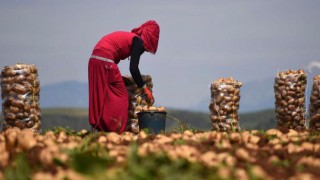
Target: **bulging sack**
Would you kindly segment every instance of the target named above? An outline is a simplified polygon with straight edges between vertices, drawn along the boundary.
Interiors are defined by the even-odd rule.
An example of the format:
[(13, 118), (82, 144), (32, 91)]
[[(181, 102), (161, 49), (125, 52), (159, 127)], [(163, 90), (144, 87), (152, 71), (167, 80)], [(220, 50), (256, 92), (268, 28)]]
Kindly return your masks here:
[(275, 98), (275, 107), (276, 117), (278, 121), (278, 129), (284, 131), (291, 129), (302, 130), (306, 129), (306, 121), (305, 112), (306, 114), (305, 105), (305, 91), (307, 83), (307, 74), (301, 69), (299, 70), (290, 70), (283, 72), (279, 72), (276, 77), (274, 86)]
[(2, 109), (3, 116), (4, 118), (2, 122), (2, 130), (12, 127), (17, 127), (21, 129), (29, 128), (37, 132), (40, 128), (41, 122), (40, 97), (40, 83), (38, 77), (38, 71), (35, 65), (19, 64), (11, 66), (5, 66), (2, 70), (0, 80), (1, 87)]
[(320, 131), (320, 75), (316, 75), (313, 79), (313, 84), (311, 92), (309, 108), (309, 114), (310, 118), (309, 127), (310, 130), (315, 130)]
[(216, 80), (211, 83), (211, 102), (209, 106), (209, 111), (210, 109), (211, 114), (210, 118), (212, 123), (212, 130), (223, 131), (236, 130), (236, 131), (240, 130), (239, 117), (238, 113), (240, 98), (240, 88), (242, 85), (242, 83), (236, 80), (231, 77), (227, 78), (220, 78)]
[[(140, 108), (147, 105), (147, 100), (145, 96), (143, 96), (143, 92), (142, 89), (137, 86), (132, 76), (123, 76), (123, 79), (128, 92), (129, 99), (128, 118), (127, 130), (135, 133), (139, 133), (138, 115), (137, 113), (143, 110)], [(142, 78), (149, 90), (152, 91), (153, 85), (152, 81), (152, 77), (149, 75), (142, 75)]]

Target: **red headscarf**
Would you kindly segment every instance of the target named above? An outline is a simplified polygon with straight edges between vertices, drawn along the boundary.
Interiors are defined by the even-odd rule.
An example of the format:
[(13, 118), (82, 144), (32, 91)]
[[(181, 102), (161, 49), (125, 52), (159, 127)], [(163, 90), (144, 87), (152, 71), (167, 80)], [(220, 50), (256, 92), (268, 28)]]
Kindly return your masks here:
[(136, 34), (141, 37), (145, 50), (152, 53), (155, 54), (157, 50), (159, 38), (160, 29), (159, 26), (156, 21), (152, 20), (149, 20), (140, 26), (140, 27), (132, 29), (131, 32)]

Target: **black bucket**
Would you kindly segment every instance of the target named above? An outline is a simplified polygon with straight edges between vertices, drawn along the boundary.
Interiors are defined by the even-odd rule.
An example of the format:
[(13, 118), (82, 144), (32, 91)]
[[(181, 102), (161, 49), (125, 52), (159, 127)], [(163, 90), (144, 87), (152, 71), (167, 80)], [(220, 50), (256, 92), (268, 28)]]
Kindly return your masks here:
[(148, 129), (151, 134), (157, 134), (163, 132), (165, 132), (166, 114), (168, 113), (164, 112), (161, 112), (152, 111), (148, 112), (139, 112), (138, 114), (138, 118), (139, 128), (140, 130), (147, 129)]

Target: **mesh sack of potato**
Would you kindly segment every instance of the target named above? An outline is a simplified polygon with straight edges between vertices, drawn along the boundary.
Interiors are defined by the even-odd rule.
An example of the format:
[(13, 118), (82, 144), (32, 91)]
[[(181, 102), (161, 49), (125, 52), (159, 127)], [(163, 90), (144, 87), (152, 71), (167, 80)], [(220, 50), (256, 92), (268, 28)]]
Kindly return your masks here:
[(212, 123), (212, 130), (223, 131), (236, 130), (236, 131), (240, 130), (239, 118), (238, 113), (240, 98), (240, 88), (242, 85), (242, 83), (236, 80), (231, 77), (227, 78), (220, 78), (216, 80), (211, 83), (211, 102), (209, 106), (209, 111), (210, 109), (211, 114), (210, 118)]
[(315, 130), (320, 131), (320, 93), (320, 75), (316, 75), (313, 79), (313, 84), (311, 92), (309, 108), (309, 116), (310, 118), (309, 127), (311, 130)]
[(38, 71), (35, 65), (19, 64), (10, 66), (6, 66), (2, 69), (0, 81), (1, 86), (2, 108), (3, 117), (2, 126), (2, 130), (12, 127), (17, 127), (23, 129), (27, 128), (36, 131), (40, 129), (41, 112), (39, 103), (40, 99), (39, 92), (40, 94), (40, 83), (38, 77)]
[(286, 131), (290, 129), (301, 130), (306, 129), (306, 125), (305, 112), (306, 114), (305, 105), (305, 92), (307, 81), (307, 74), (301, 69), (297, 70), (288, 70), (284, 72), (279, 72), (276, 77), (274, 86), (275, 100), (275, 110), (277, 121), (278, 129), (282, 131)]
[[(137, 133), (139, 132), (138, 117), (137, 113), (141, 111), (142, 109), (141, 107), (148, 105), (146, 97), (143, 94), (143, 93), (142, 89), (137, 86), (134, 80), (131, 76), (123, 76), (123, 79), (128, 92), (129, 100), (128, 117), (127, 130), (132, 132)], [(153, 87), (152, 79), (150, 75), (142, 75), (142, 78), (151, 92)], [(151, 104), (150, 104), (149, 105), (153, 105)]]

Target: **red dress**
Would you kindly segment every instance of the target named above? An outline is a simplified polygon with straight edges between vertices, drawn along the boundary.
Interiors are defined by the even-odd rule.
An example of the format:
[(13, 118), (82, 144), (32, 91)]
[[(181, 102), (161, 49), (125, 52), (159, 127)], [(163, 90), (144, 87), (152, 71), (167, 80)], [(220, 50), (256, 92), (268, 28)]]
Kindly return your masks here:
[(125, 131), (128, 115), (128, 94), (120, 72), (117, 65), (118, 61), (128, 58), (130, 55), (133, 36), (134, 37), (138, 35), (128, 32), (124, 32), (118, 31), (113, 33), (112, 33), (105, 36), (98, 42), (93, 51), (92, 55), (93, 55), (113, 60), (115, 63), (90, 58), (88, 66), (89, 94), (89, 122), (91, 126), (100, 131), (115, 132), (121, 133)]
[(128, 117), (128, 94), (120, 72), (117, 65), (119, 61), (128, 58), (131, 54), (132, 41), (135, 36), (139, 36), (143, 42), (144, 49), (151, 53), (156, 53), (158, 45), (159, 35), (160, 29), (156, 21), (152, 20), (146, 22), (139, 27), (134, 29), (130, 32), (117, 31), (103, 37), (96, 45), (91, 55), (111, 60), (114, 62), (108, 62), (94, 58), (90, 58), (88, 65), (89, 95), (89, 122), (91, 126), (100, 131), (115, 132), (121, 133), (125, 131)]

